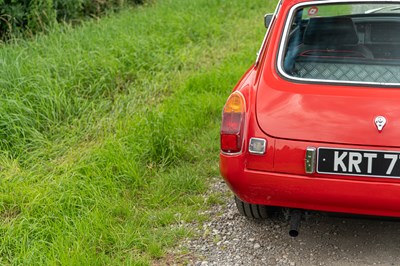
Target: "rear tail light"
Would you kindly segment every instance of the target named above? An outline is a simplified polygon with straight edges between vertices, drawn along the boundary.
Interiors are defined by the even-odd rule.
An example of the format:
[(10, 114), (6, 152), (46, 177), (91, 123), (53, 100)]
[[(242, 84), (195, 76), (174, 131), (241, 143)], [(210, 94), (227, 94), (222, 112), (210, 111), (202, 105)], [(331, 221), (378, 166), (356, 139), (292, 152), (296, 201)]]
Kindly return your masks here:
[(228, 99), (223, 109), (221, 133), (220, 137), (221, 143), (221, 148), (222, 152), (227, 153), (239, 153), (242, 149), (243, 137), (243, 133), (245, 117), (245, 102), (243, 96), (240, 92), (234, 92)]

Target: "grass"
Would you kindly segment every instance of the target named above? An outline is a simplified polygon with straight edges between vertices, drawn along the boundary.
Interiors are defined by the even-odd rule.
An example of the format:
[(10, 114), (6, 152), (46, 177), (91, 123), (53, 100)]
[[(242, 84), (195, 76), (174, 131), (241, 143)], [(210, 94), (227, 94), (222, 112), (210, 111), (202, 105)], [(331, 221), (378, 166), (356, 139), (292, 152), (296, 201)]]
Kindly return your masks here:
[(160, 258), (182, 238), (190, 236), (190, 232), (177, 225), (207, 218), (197, 214), (218, 199), (206, 200), (203, 196), (212, 177), (218, 175), (218, 135), (221, 109), (232, 87), (254, 60), (265, 30), (263, 26), (263, 14), (271, 11), (276, 3), (258, 0), (210, 1), (166, 0), (91, 22), (74, 29), (65, 26), (53, 29), (47, 36), (38, 36), (34, 41), (18, 41), (0, 48), (0, 264), (124, 265), (147, 265)]

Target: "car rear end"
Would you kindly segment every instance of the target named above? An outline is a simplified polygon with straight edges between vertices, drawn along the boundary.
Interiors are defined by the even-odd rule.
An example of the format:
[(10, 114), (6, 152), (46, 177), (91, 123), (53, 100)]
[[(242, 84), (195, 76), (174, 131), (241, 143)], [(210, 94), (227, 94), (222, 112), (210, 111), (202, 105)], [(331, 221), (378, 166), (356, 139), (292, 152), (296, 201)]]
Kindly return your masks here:
[(400, 38), (393, 34), (400, 26), (400, 2), (314, 1), (283, 1), (278, 7), (261, 51), (259, 61), (245, 75), (235, 88), (224, 107), (221, 135), (220, 171), (227, 183), (240, 201), (256, 205), (369, 215), (400, 217), (400, 103)]

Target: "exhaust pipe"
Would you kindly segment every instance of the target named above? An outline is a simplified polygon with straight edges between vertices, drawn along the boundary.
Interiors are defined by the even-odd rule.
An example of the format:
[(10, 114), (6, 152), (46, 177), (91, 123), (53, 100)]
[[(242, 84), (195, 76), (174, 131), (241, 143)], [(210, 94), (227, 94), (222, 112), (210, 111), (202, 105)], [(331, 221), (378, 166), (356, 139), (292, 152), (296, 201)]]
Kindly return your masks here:
[(293, 209), (290, 213), (290, 226), (289, 235), (292, 237), (297, 237), (299, 233), (299, 229), (301, 220), (302, 213), (301, 211), (297, 209)]

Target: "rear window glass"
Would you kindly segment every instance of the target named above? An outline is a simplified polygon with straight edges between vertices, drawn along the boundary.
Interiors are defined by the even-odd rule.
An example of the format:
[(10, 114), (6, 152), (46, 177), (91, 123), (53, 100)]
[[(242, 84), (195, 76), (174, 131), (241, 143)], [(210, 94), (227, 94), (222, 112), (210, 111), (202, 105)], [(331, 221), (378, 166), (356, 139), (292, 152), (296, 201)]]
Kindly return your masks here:
[(279, 69), (286, 77), (299, 80), (310, 80), (330, 82), (365, 84), (400, 85), (400, 4), (382, 2), (378, 4), (370, 3), (303, 5), (299, 6), (291, 11), (285, 30), (282, 47), (279, 54)]

